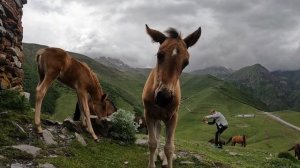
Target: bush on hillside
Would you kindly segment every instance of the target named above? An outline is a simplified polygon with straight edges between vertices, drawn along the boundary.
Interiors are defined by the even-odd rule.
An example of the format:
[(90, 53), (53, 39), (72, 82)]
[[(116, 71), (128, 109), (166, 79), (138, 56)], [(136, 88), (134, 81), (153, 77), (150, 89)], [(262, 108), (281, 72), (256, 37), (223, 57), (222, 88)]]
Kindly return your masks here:
[(24, 112), (28, 111), (30, 108), (29, 102), (28, 101), (25, 97), (20, 95), (19, 92), (10, 90), (0, 90), (0, 110), (13, 110), (17, 111)]
[(278, 154), (278, 158), (283, 158), (288, 159), (294, 162), (297, 162), (297, 159), (292, 155), (288, 152), (281, 152)]
[(111, 119), (112, 124), (111, 133), (110, 133), (112, 138), (116, 140), (119, 140), (124, 142), (130, 144), (134, 143), (136, 139), (135, 134), (134, 117), (134, 115), (130, 112), (126, 111), (122, 109), (119, 109), (118, 111), (112, 114)]

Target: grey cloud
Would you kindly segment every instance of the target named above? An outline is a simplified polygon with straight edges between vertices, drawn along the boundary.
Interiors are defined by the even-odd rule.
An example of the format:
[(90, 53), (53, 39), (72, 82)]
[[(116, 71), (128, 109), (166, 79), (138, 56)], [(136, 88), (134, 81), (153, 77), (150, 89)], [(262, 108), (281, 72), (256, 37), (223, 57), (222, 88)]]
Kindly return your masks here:
[[(69, 45), (65, 43), (66, 48), (79, 52), (84, 53), (93, 57), (102, 56), (108, 56), (121, 59), (132, 66), (139, 67), (151, 67), (155, 62), (155, 54), (159, 44), (152, 44), (150, 39), (145, 32), (145, 26), (146, 22), (150, 27), (163, 31), (170, 27), (177, 28), (185, 36), (197, 29), (200, 25), (202, 28), (202, 35), (197, 44), (190, 49), (191, 56), (190, 65), (187, 69), (192, 70), (215, 65), (220, 65), (235, 69), (245, 66), (257, 63), (261, 63), (270, 70), (285, 69), (299, 69), (300, 61), (299, 55), (300, 53), (299, 41), (300, 37), (300, 1), (296, 0), (275, 0), (271, 1), (251, 0), (247, 1), (235, 0), (222, 0), (218, 1), (204, 0), (192, 0), (160, 1), (156, 0), (146, 1), (129, 0), (129, 1), (106, 0), (102, 1), (90, 0), (72, 0), (68, 1), (61, 1), (61, 7), (59, 4), (53, 5), (39, 1), (29, 1), (34, 7), (30, 9), (39, 12), (56, 13), (63, 15), (65, 7), (71, 3), (77, 3), (84, 7), (91, 9), (90, 17), (94, 20), (90, 27), (89, 31), (81, 31), (80, 27), (76, 27), (77, 33), (72, 35), (73, 30), (66, 36), (61, 35), (61, 41), (79, 41), (75, 44)], [(47, 38), (37, 32), (37, 33), (31, 36), (36, 36), (36, 39)], [(30, 34), (23, 36), (29, 39)], [(23, 22), (30, 22), (30, 20), (26, 20)], [(40, 41), (29, 41), (38, 43)], [(24, 29), (26, 33), (26, 26)]]

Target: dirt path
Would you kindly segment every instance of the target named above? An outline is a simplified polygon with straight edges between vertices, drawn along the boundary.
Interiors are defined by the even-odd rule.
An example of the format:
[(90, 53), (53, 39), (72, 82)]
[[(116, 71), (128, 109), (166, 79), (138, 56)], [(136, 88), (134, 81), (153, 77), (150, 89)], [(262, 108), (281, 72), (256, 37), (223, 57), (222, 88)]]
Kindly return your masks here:
[(262, 112), (265, 114), (275, 120), (287, 126), (297, 130), (300, 131), (300, 128), (290, 123), (289, 123), (282, 119), (268, 112)]

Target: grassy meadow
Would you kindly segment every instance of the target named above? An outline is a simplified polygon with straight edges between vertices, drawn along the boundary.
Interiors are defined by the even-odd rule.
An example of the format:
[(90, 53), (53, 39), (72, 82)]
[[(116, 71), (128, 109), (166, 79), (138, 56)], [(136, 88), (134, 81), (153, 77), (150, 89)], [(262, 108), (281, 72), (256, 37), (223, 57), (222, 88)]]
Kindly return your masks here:
[[(265, 164), (276, 159), (278, 152), (284, 152), (297, 142), (300, 142), (300, 132), (281, 124), (262, 113), (265, 108), (265, 104), (238, 89), (233, 85), (215, 77), (208, 75), (194, 75), (183, 73), (181, 80), (182, 99), (179, 114), (178, 124), (175, 137), (176, 153), (184, 151), (199, 154), (202, 158), (201, 162), (197, 162), (192, 156), (188, 160), (195, 161), (195, 165), (189, 165), (185, 166), (180, 164), (181, 159), (175, 160), (175, 167), (234, 167), (238, 168), (243, 167), (266, 167)], [(121, 145), (110, 140), (106, 139), (102, 139), (100, 143), (96, 144), (92, 141), (89, 135), (85, 133), (85, 139), (88, 140), (88, 147), (83, 147), (74, 142), (66, 150), (70, 153), (70, 157), (44, 158), (40, 158), (40, 162), (49, 162), (58, 167), (147, 167), (148, 148), (134, 145)], [(145, 72), (149, 70), (140, 70), (124, 72), (113, 68), (110, 68), (85, 56), (73, 53), (73, 56), (87, 63), (98, 75), (101, 84), (104, 90), (117, 107), (135, 113), (142, 114), (143, 110), (141, 99), (142, 89), (147, 76)], [(48, 110), (52, 110), (50, 118), (61, 121), (73, 115), (77, 98), (74, 91), (63, 86), (59, 83), (55, 83), (52, 89), (47, 94), (48, 98), (44, 99), (44, 112)], [(245, 149), (239, 145), (233, 147), (229, 145), (225, 146), (223, 150), (213, 148), (207, 141), (213, 137), (216, 130), (215, 125), (207, 125), (202, 122), (202, 118), (213, 108), (223, 113), (229, 122), (229, 128), (222, 134), (221, 138), (227, 141), (232, 135), (246, 135), (247, 139), (247, 145)], [(25, 80), (25, 90), (32, 92), (31, 106), (34, 102), (34, 89), (37, 83), (38, 78), (34, 61), (34, 54), (37, 49), (43, 47), (39, 45), (25, 44), (25, 50), (27, 61), (24, 66), (25, 71), (28, 75)], [(280, 111), (272, 113), (295, 125), (300, 127), (300, 113), (293, 111)], [(254, 114), (255, 118), (241, 118), (235, 117), (240, 114)], [(125, 160), (129, 162), (127, 165), (124, 164)], [(298, 161), (296, 165), (300, 165)]]

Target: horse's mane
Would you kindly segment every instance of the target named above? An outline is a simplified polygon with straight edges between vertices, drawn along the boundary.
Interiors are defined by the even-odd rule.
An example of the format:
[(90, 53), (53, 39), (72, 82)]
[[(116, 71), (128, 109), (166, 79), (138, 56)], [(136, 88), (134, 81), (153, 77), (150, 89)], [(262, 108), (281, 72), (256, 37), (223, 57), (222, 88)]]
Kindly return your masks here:
[(169, 39), (170, 38), (176, 38), (181, 37), (181, 33), (180, 33), (174, 28), (170, 28), (164, 32), (168, 33), (167, 34)]
[(85, 67), (86, 67), (90, 74), (91, 78), (96, 90), (92, 90), (100, 94), (104, 94), (103, 93), (101, 86), (97, 77), (96, 73), (94, 72), (93, 71), (85, 62), (81, 62), (81, 64)]

